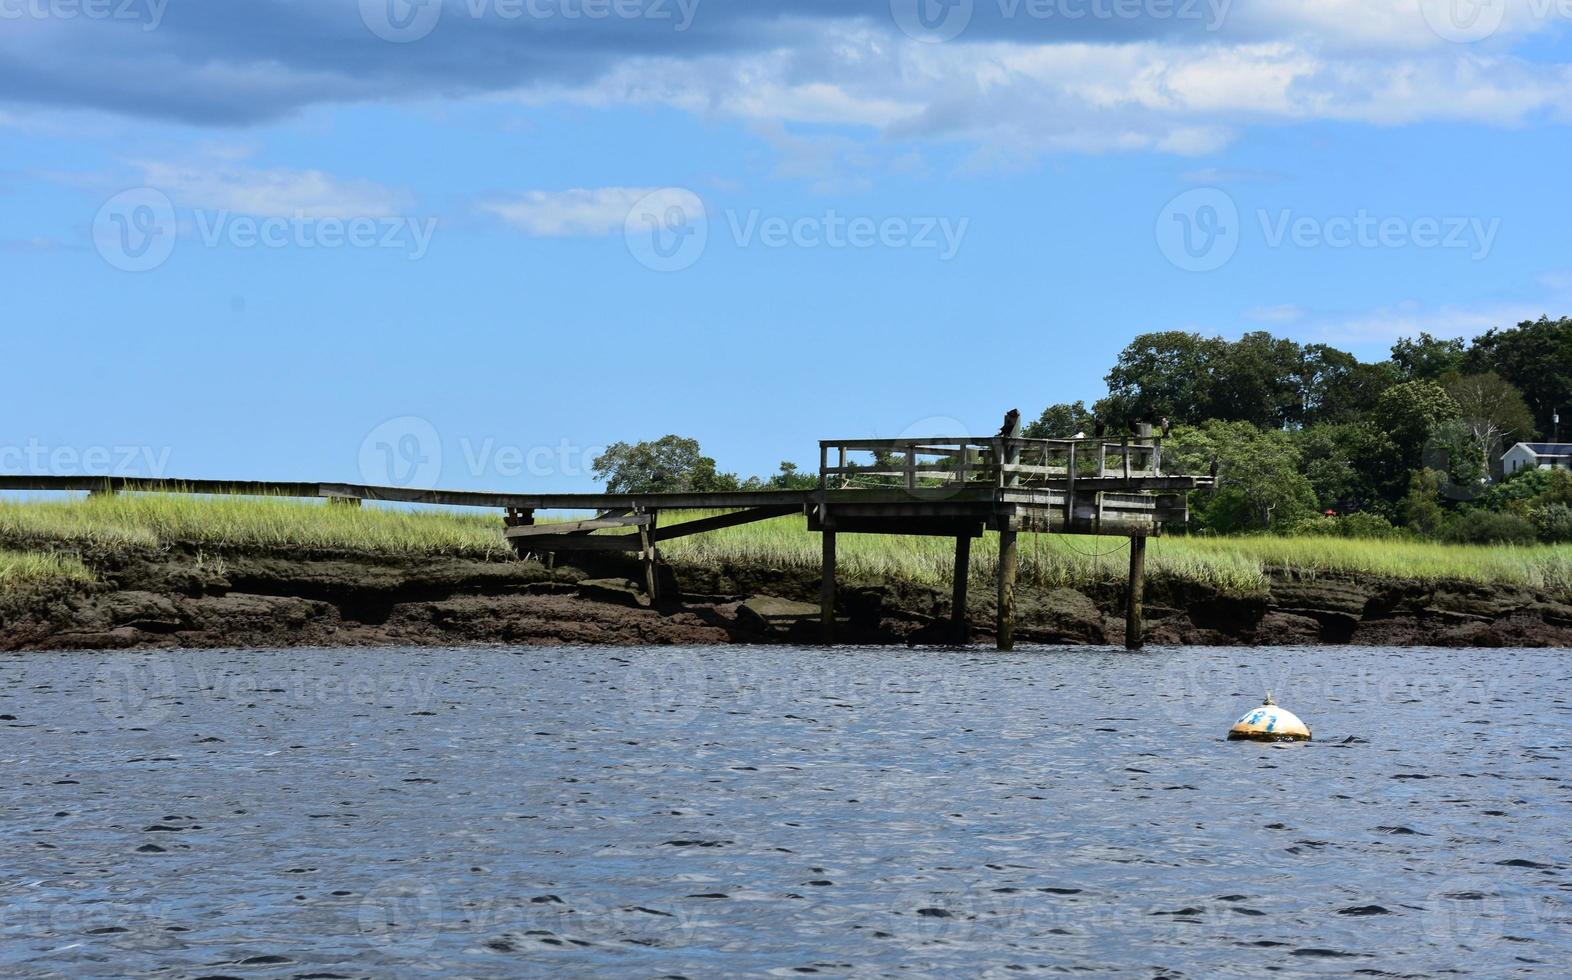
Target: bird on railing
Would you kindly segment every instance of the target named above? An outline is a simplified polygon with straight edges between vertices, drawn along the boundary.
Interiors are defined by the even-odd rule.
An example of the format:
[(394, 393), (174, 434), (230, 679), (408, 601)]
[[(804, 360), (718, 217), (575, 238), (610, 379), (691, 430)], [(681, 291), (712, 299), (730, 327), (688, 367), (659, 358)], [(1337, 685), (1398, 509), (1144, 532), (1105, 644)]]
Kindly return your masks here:
[(1100, 440), (1104, 438), (1106, 433), (1106, 424), (1103, 420), (1099, 419), (1095, 421), (1094, 432), (1094, 438)]
[(1010, 438), (1016, 436), (1019, 430), (1020, 414), (1019, 409), (1011, 409), (1006, 415), (1002, 426), (999, 432), (999, 437)]
[(1219, 472), (1219, 465), (1218, 460), (1214, 458), (1210, 464), (1209, 472), (1211, 479), (1216, 480)]
[(1172, 428), (1171, 420), (1165, 416), (1160, 420), (1160, 427), (1161, 433), (1164, 438), (1168, 437)]

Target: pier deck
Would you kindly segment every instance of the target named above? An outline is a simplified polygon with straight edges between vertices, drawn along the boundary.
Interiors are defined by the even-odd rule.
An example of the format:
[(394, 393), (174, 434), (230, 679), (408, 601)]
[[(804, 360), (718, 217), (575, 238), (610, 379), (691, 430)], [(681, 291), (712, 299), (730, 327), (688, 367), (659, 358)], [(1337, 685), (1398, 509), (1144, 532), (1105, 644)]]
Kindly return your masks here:
[[(650, 599), (658, 600), (659, 545), (662, 541), (800, 513), (822, 538), (821, 620), (825, 642), (833, 641), (836, 607), (836, 544), (840, 533), (950, 536), (957, 542), (951, 626), (958, 643), (967, 640), (966, 597), (971, 541), (993, 530), (1000, 538), (996, 641), (1002, 651), (1013, 647), (1015, 582), (1018, 568), (1017, 535), (1023, 531), (1127, 536), (1131, 541), (1126, 645), (1141, 646), (1141, 599), (1147, 538), (1188, 519), (1186, 491), (1211, 483), (1210, 478), (1164, 472), (1160, 438), (1025, 440), (1014, 429), (995, 436), (881, 440), (832, 440), (821, 443), (819, 485), (817, 489), (678, 493), (526, 494), (418, 489), (343, 483), (183, 480), (108, 477), (0, 476), (0, 490), (185, 493), (319, 498), (356, 505), (363, 501), (493, 509), (504, 512), (504, 534), (518, 555), (551, 555), (589, 550), (635, 553), (642, 562)], [(594, 513), (594, 517), (537, 524), (539, 512)], [(662, 517), (687, 511), (712, 512), (663, 525)]]

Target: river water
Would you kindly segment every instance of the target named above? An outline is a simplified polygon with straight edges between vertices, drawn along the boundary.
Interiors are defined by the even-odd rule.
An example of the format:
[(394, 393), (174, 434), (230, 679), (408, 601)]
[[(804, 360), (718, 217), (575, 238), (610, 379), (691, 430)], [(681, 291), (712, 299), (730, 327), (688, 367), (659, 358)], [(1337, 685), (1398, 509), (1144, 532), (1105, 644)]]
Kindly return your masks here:
[[(23, 976), (359, 977), (456, 976), (1014, 975), (1046, 972), (1133, 976), (1566, 976), (1572, 952), (1569, 660), (1565, 651), (1310, 649), (899, 651), (775, 649), (342, 650), (33, 655), (0, 658), (1, 832), (0, 974)], [(1278, 746), (1224, 742), (1224, 732), (1269, 689), (1314, 729), (1313, 744)]]

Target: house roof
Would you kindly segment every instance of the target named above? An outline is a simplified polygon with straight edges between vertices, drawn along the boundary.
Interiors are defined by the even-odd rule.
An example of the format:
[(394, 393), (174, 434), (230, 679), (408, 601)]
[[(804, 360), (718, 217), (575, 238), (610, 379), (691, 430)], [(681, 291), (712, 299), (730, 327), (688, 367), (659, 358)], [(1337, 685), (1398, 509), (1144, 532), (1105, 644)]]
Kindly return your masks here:
[(1537, 456), (1572, 456), (1572, 443), (1518, 443)]

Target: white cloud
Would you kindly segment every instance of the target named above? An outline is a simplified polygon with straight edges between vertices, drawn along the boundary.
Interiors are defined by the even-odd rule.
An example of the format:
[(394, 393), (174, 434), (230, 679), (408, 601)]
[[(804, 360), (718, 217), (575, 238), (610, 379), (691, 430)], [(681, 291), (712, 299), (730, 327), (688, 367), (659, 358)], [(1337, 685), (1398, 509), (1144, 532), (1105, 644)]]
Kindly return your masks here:
[[(759, 126), (828, 125), (871, 128), (893, 139), (967, 141), (1000, 158), (1054, 152), (1156, 151), (1193, 156), (1215, 152), (1243, 128), (1255, 124), (1329, 120), (1395, 125), (1443, 119), (1512, 126), (1536, 117), (1572, 117), (1572, 66), (1530, 62), (1506, 54), (1454, 44), (1404, 44), (1397, 50), (1335, 49), (1303, 37), (1231, 43), (1217, 37), (1205, 43), (1150, 41), (1119, 43), (981, 41), (938, 45), (893, 39), (875, 30), (848, 31), (843, 28), (814, 45), (806, 42), (760, 54), (630, 58), (583, 84), (552, 83), (520, 89), (514, 96), (529, 104), (568, 102), (586, 105), (661, 104), (708, 116), (738, 117)], [(1423, 23), (1413, 11), (1371, 24)], [(1361, 29), (1361, 36), (1383, 37), (1382, 29)]]
[(639, 201), (654, 192), (654, 188), (607, 187), (591, 189), (573, 189), (559, 192), (533, 191), (516, 196), (482, 202), (480, 211), (499, 217), (515, 228), (535, 237), (596, 237), (622, 231), (630, 212)]
[(1355, 313), (1325, 316), (1309, 322), (1308, 333), (1328, 343), (1371, 348), (1384, 348), (1402, 337), (1412, 337), (1423, 331), (1438, 337), (1472, 337), (1492, 328), (1508, 327), (1552, 312), (1542, 304), (1515, 302), (1490, 305), (1430, 305), (1415, 301), (1407, 301), (1396, 306)]
[(144, 184), (166, 193), (177, 207), (218, 211), (223, 210), (260, 217), (345, 218), (376, 218), (396, 216), (410, 205), (407, 195), (371, 181), (338, 178), (317, 170), (266, 169), (242, 166), (238, 154), (226, 153), (198, 163), (144, 161), (137, 164)]

